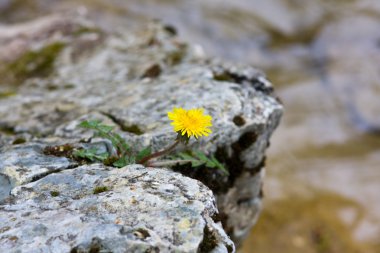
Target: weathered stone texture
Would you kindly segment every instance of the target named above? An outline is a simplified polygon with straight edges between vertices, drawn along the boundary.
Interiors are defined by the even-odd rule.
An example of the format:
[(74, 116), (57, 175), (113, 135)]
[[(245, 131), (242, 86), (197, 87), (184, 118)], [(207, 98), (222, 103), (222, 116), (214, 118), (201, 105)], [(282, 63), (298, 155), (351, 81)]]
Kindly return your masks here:
[[(36, 22), (42, 22), (45, 26), (28, 24), (14, 27), (3, 28), (6, 32), (0, 35), (0, 47), (9, 48), (23, 31), (29, 30), (17, 58), (6, 57), (0, 58), (3, 63), (0, 74), (5, 76), (4, 87), (18, 87), (11, 95), (0, 98), (0, 142), (3, 146), (0, 150), (0, 180), (6, 182), (0, 191), (2, 198), (6, 198), (8, 189), (15, 187), (11, 195), (12, 203), (0, 206), (10, 227), (7, 234), (0, 234), (1, 240), (7, 240), (6, 247), (14, 249), (30, 243), (31, 238), (40, 238), (34, 243), (40, 243), (52, 238), (48, 247), (77, 247), (79, 253), (81, 247), (114, 247), (115, 252), (122, 247), (149, 247), (194, 252), (204, 235), (212, 235), (217, 243), (210, 244), (223, 252), (223, 246), (229, 249), (230, 242), (221, 229), (210, 217), (222, 222), (224, 228), (235, 243), (240, 244), (257, 219), (261, 206), (261, 189), (264, 172), (265, 154), (271, 134), (277, 126), (282, 114), (282, 107), (273, 93), (271, 85), (260, 72), (251, 67), (232, 65), (204, 58), (200, 51), (184, 43), (159, 24), (153, 24), (139, 31), (125, 29), (106, 33), (78, 18), (68, 18), (53, 16)], [(219, 215), (213, 205), (211, 193), (195, 181), (166, 170), (148, 169), (132, 166), (119, 170), (97, 165), (79, 167), (78, 163), (68, 158), (44, 155), (42, 149), (49, 145), (61, 145), (68, 142), (74, 145), (99, 145), (110, 152), (109, 145), (102, 140), (90, 139), (92, 133), (76, 127), (84, 119), (99, 119), (110, 125), (136, 149), (150, 144), (155, 151), (171, 143), (176, 137), (165, 114), (177, 106), (186, 108), (203, 107), (213, 118), (213, 132), (209, 137), (190, 141), (189, 148), (201, 149), (208, 154), (213, 154), (228, 167), (230, 175), (226, 176), (222, 172), (205, 168), (191, 169), (185, 166), (176, 166), (174, 170), (202, 182), (212, 190), (216, 199)], [(110, 193), (92, 195), (91, 188), (105, 180), (114, 180)], [(150, 177), (160, 185), (156, 186), (138, 180), (129, 186), (123, 185), (130, 177), (143, 171), (149, 173), (141, 178)], [(169, 212), (168, 203), (183, 211), (181, 220), (155, 213), (159, 209)], [(180, 188), (187, 188), (187, 181), (197, 185), (191, 204), (185, 203), (186, 195)], [(137, 218), (143, 215), (141, 226), (151, 236), (149, 240), (135, 238), (134, 231), (139, 228)], [(32, 56), (44, 55), (38, 68), (21, 65), (33, 62)], [(44, 228), (31, 228), (36, 217), (43, 219)], [(56, 197), (48, 195), (54, 189), (47, 186), (53, 184), (63, 194)], [(59, 229), (54, 231), (53, 219), (61, 222), (66, 235)], [(39, 214), (23, 217), (24, 208), (31, 208)], [(55, 51), (43, 50), (53, 44), (59, 43), (62, 47)], [(132, 194), (141, 205), (137, 209), (129, 202)], [(121, 222), (126, 224), (114, 224), (118, 215), (122, 216)], [(23, 227), (30, 232), (29, 236), (20, 234)], [(175, 177), (181, 178), (175, 186), (170, 180)], [(181, 226), (190, 227), (191, 232), (183, 232)], [(6, 235), (17, 236), (18, 240), (9, 239)], [(85, 206), (93, 207), (95, 210), (85, 210)], [(80, 234), (74, 233), (76, 229), (83, 230)], [(42, 67), (53, 69), (47, 73)], [(181, 217), (180, 213), (173, 213), (174, 217)], [(21, 221), (12, 220), (12, 214)], [(128, 211), (135, 218), (127, 217)], [(171, 226), (173, 234), (167, 234)], [(128, 187), (139, 189), (133, 192)], [(181, 223), (184, 216), (189, 219)], [(178, 150), (187, 148), (179, 145)], [(54, 54), (46, 56), (46, 51)]]

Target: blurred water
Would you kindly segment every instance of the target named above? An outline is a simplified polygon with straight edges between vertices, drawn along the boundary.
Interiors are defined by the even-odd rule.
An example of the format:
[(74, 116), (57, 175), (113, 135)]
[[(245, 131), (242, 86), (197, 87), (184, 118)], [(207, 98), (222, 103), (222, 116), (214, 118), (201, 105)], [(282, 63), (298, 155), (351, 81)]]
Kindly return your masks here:
[[(94, 0), (67, 1), (49, 0), (21, 1), (0, 0), (0, 21), (9, 23), (32, 18), (46, 13), (75, 9), (80, 12), (88, 12), (101, 22), (120, 26), (156, 18), (177, 27), (183, 39), (203, 46), (207, 54), (232, 61), (249, 63), (265, 71), (275, 87), (286, 108), (284, 119), (273, 137), (268, 155), (267, 182), (265, 186), (266, 208), (259, 223), (244, 248), (244, 252), (285, 252), (285, 247), (292, 252), (346, 252), (380, 252), (380, 47), (380, 1), (376, 0), (249, 0), (188, 0), (112, 0), (108, 1)], [(331, 217), (324, 217), (326, 213), (317, 212), (308, 219), (321, 220), (322, 228), (312, 229), (306, 219), (304, 223), (306, 227), (297, 227), (295, 219), (288, 219), (285, 223), (269, 208), (291, 206), (300, 198), (305, 205), (295, 205), (296, 210), (286, 209), (286, 212), (311, 212), (310, 205), (327, 210)], [(271, 242), (276, 231), (261, 228), (274, 220), (279, 221), (277, 231), (285, 231), (278, 246)], [(332, 241), (329, 245), (323, 241), (324, 231), (341, 238), (338, 227), (348, 228), (348, 239)], [(255, 238), (272, 245), (262, 246)], [(333, 207), (328, 203), (334, 196)]]

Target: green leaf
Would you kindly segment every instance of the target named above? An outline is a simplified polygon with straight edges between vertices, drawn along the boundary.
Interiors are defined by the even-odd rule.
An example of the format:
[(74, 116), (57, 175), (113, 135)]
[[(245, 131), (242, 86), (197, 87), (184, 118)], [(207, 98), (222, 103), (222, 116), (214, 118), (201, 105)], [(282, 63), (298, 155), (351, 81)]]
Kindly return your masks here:
[(119, 134), (115, 133), (113, 133), (113, 137), (114, 137), (116, 143), (116, 147), (118, 147), (120, 152), (120, 153), (125, 154), (126, 154), (130, 152), (130, 147), (126, 142)]
[(121, 168), (129, 164), (128, 163), (128, 162), (126, 158), (124, 157), (123, 157), (119, 159), (113, 163), (113, 167), (114, 166), (118, 168)]
[(229, 175), (229, 172), (228, 171), (223, 164), (220, 163), (215, 157), (216, 156), (211, 156), (211, 160), (215, 163), (216, 167), (221, 170), (227, 175)]
[(73, 152), (73, 155), (82, 158), (87, 159), (93, 162), (93, 161), (98, 160), (102, 161), (108, 157), (108, 153), (105, 153), (97, 154), (97, 149), (93, 148), (89, 149), (83, 149), (77, 150)]
[(204, 162), (203, 161), (193, 160), (191, 161), (192, 167), (197, 167), (204, 164)]
[(103, 161), (109, 157), (109, 155), (106, 151), (105, 153), (96, 154), (95, 157), (97, 159), (101, 161)]
[(85, 121), (81, 122), (78, 126), (83, 128), (94, 129), (95, 129), (98, 124), (100, 124), (100, 121), (98, 120), (93, 120), (91, 121)]
[(135, 164), (136, 163), (136, 159), (135, 156), (130, 156), (128, 159), (128, 164)]
[(206, 162), (210, 161), (209, 160), (205, 154), (203, 152), (199, 151), (195, 151), (193, 152), (196, 157), (200, 160)]
[(112, 165), (116, 167), (121, 168), (131, 164), (134, 164), (135, 162), (135, 157), (133, 156), (124, 156), (114, 162)]
[(203, 152), (199, 151), (194, 151), (195, 156), (206, 164), (207, 167), (215, 168), (216, 166), (216, 164), (206, 156)]
[(178, 156), (182, 158), (184, 160), (195, 160), (194, 157), (193, 157), (190, 155), (186, 153), (179, 153)]
[(192, 154), (186, 153), (184, 152), (178, 153), (176, 157), (174, 157), (174, 160), (179, 158), (183, 160), (187, 160), (191, 161), (192, 167), (197, 167), (204, 164), (206, 167), (218, 169), (222, 171), (227, 175), (229, 174), (228, 171), (223, 164), (222, 164), (213, 156), (212, 155), (209, 159), (203, 152), (199, 151), (193, 151)]
[(79, 124), (79, 126), (85, 128), (95, 130), (94, 137), (99, 137), (104, 138), (109, 140), (118, 152), (121, 155), (125, 155), (129, 153), (130, 152), (130, 148), (128, 144), (126, 142), (119, 134), (115, 133), (112, 132), (112, 131), (114, 127), (102, 124), (101, 125), (101, 121), (97, 120), (93, 120), (89, 121), (83, 121), (83, 122)]
[(150, 155), (151, 153), (151, 147), (147, 147), (143, 148), (141, 151), (140, 150), (136, 156), (136, 160), (139, 161), (144, 158)]
[(103, 132), (108, 133), (113, 130), (114, 127), (112, 126), (110, 126), (102, 124), (98, 124), (96, 129), (99, 131)]
[(83, 128), (92, 129), (104, 134), (104, 133), (108, 133), (114, 129), (112, 128), (114, 127), (102, 124), (101, 125), (101, 121), (97, 120), (92, 120), (88, 121), (85, 121), (81, 122), (78, 126)]
[(191, 162), (192, 166), (193, 167), (197, 167), (205, 163), (205, 162), (198, 160), (194, 157), (186, 153), (179, 153), (178, 156), (184, 160), (189, 160)]

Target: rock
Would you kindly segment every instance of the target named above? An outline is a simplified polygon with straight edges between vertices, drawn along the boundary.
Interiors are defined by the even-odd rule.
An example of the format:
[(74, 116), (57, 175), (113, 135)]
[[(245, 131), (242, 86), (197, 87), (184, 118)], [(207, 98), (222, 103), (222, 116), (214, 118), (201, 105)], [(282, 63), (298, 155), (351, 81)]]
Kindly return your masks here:
[[(0, 148), (0, 175), (2, 174), (13, 186), (20, 185), (39, 179), (46, 175), (62, 170), (71, 168), (77, 164), (65, 157), (47, 156), (43, 154), (41, 145), (36, 143), (33, 144), (20, 145), (13, 147), (8, 147)], [(0, 188), (3, 188), (3, 183)]]
[(80, 167), (49, 175), (35, 182), (14, 188), (9, 203), (1, 206), (1, 225), (0, 243), (2, 252), (28, 252), (32, 249), (41, 252), (100, 252), (196, 252), (201, 247), (211, 246), (205, 253), (217, 247), (222, 252), (234, 252), (234, 245), (219, 224), (215, 223), (212, 218), (217, 214), (214, 197), (211, 191), (201, 183), (197, 181), (168, 170), (148, 168), (138, 165), (127, 166), (123, 169), (108, 168), (102, 165), (86, 165)]
[[(213, 118), (213, 133), (209, 137), (190, 141), (188, 147), (180, 146), (176, 150), (197, 149), (216, 156), (229, 170), (229, 177), (217, 170), (204, 167), (191, 168), (187, 165), (173, 167), (172, 169), (202, 182), (213, 191), (219, 211), (214, 220), (223, 222), (223, 228), (237, 245), (244, 239), (258, 217), (261, 207), (261, 187), (264, 174), (265, 154), (271, 134), (277, 126), (282, 114), (282, 106), (273, 93), (273, 88), (262, 73), (251, 67), (228, 64), (199, 57), (199, 49), (195, 49), (179, 40), (173, 33), (156, 23), (140, 30), (126, 29), (107, 33), (91, 25), (87, 28), (75, 18), (60, 17), (64, 22), (75, 23), (68, 27), (82, 27), (81, 32), (69, 32), (54, 38), (54, 42), (64, 46), (48, 61), (53, 70), (43, 75), (27, 74), (21, 81), (8, 77), (6, 85), (17, 84), (15, 94), (0, 99), (0, 142), (5, 145), (0, 154), (7, 157), (16, 157), (18, 150), (26, 150), (40, 162), (21, 163), (17, 158), (0, 166), (0, 172), (12, 182), (12, 186), (28, 183), (35, 185), (49, 177), (73, 172), (69, 169), (80, 165), (69, 157), (50, 157), (42, 152), (42, 147), (66, 144), (75, 145), (95, 145), (103, 140), (91, 139), (91, 132), (76, 127), (82, 120), (98, 119), (114, 128), (132, 147), (139, 148), (149, 145), (156, 151), (172, 143), (176, 136), (165, 114), (174, 107), (203, 107)], [(36, 51), (32, 45), (38, 43), (40, 52), (53, 42), (42, 34), (26, 46), (25, 54)], [(201, 236), (221, 237), (222, 233), (219, 229), (203, 226)], [(18, 187), (13, 190), (12, 198), (18, 199), (26, 188)], [(12, 145), (19, 136), (26, 136), (24, 144)], [(90, 222), (84, 224), (96, 234), (99, 229)], [(223, 252), (222, 244), (211, 243), (214, 249)], [(159, 71), (151, 71), (152, 66), (159, 66)], [(6, 64), (19, 63), (18, 58)], [(49, 157), (53, 164), (50, 171), (50, 162), (45, 163)], [(13, 169), (3, 169), (10, 164)], [(166, 239), (158, 236), (158, 242)], [(107, 144), (103, 142), (102, 147), (107, 149)], [(12, 36), (6, 40), (12, 43)], [(18, 169), (25, 174), (17, 174)], [(18, 76), (13, 73), (6, 76)], [(33, 34), (32, 25), (29, 32)], [(78, 173), (84, 171), (82, 166)], [(35, 27), (38, 32), (44, 31)], [(12, 130), (6, 132), (1, 129)]]

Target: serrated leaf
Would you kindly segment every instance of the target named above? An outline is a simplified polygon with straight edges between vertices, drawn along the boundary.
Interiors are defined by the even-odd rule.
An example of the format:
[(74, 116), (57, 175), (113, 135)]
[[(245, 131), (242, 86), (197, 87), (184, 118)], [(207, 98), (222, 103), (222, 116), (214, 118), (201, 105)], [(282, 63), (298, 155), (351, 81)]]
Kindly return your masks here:
[(197, 167), (205, 163), (205, 162), (200, 160), (195, 157), (191, 156), (190, 154), (184, 153), (179, 153), (178, 155), (181, 159), (185, 160), (189, 160), (191, 162), (192, 166), (193, 167)]
[(227, 175), (229, 175), (229, 172), (228, 171), (223, 164), (220, 163), (215, 157), (216, 156), (211, 156), (211, 160), (215, 163), (216, 167), (221, 170)]
[(128, 160), (128, 164), (135, 164), (136, 163), (136, 159), (135, 156), (130, 156)]
[(200, 151), (195, 151), (193, 152), (196, 157), (200, 160), (206, 162), (206, 163), (210, 161), (204, 153)]
[(97, 150), (93, 148), (89, 149), (83, 149), (74, 151), (74, 156), (75, 156), (93, 161), (96, 159), (96, 154)]
[(135, 157), (133, 156), (124, 156), (122, 157), (113, 163), (113, 166), (120, 168), (124, 167), (128, 165), (136, 163), (135, 162)]
[(186, 153), (179, 153), (178, 156), (184, 160), (195, 160), (194, 157), (193, 157), (190, 155)]
[(102, 124), (98, 124), (100, 125), (97, 125), (96, 129), (99, 131), (101, 131), (107, 133), (108, 133), (113, 130), (113, 128), (115, 127)]
[(124, 167), (129, 164), (128, 163), (128, 162), (125, 157), (123, 157), (119, 159), (113, 163), (113, 166), (120, 168)]
[(150, 147), (146, 147), (140, 151), (139, 152), (136, 156), (136, 160), (139, 161), (144, 158), (150, 155), (151, 153), (151, 149)]
[(204, 164), (204, 162), (203, 161), (195, 160), (191, 160), (192, 167), (197, 167)]
[(205, 163), (206, 163), (207, 168), (208, 167), (215, 168), (216, 166), (216, 164), (206, 156), (203, 152), (199, 151), (194, 151), (194, 153), (198, 159), (199, 159)]
[(109, 156), (109, 154), (105, 152), (105, 153), (96, 154), (95, 157), (97, 159), (101, 161), (102, 161), (108, 158)]
[(212, 168), (216, 168), (222, 171), (227, 175), (229, 174), (228, 170), (226, 169), (224, 165), (219, 162), (215, 157), (216, 156), (207, 157), (203, 152), (199, 151), (193, 151), (192, 154), (184, 153), (185, 152), (178, 153), (176, 157), (173, 158), (176, 159), (180, 158), (183, 160), (188, 160), (192, 163), (192, 167), (197, 167), (201, 165), (205, 164), (206, 167)]
[(84, 128), (92, 128), (98, 124), (99, 123), (101, 122), (98, 121), (85, 121), (81, 122), (78, 126)]
[(116, 147), (120, 147), (118, 148), (122, 150), (118, 150), (123, 154), (127, 154), (130, 150), (130, 147), (122, 137), (116, 133), (114, 133), (113, 136), (118, 144), (117, 143)]

